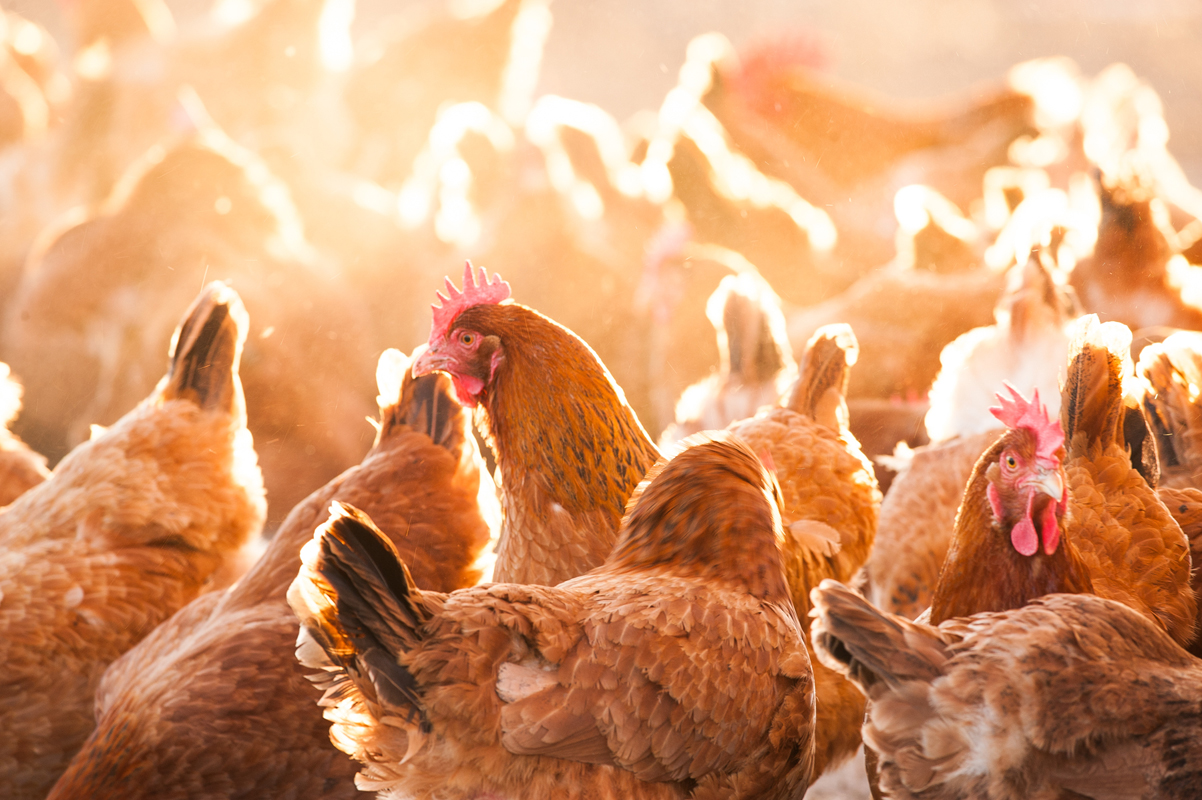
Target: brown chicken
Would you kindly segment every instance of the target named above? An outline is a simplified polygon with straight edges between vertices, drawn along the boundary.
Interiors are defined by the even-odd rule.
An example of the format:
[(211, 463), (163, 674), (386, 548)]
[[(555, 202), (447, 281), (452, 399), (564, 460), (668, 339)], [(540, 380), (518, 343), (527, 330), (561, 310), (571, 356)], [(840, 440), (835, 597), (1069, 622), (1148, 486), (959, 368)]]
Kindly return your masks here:
[(33, 451), (7, 429), (20, 410), (22, 386), (11, 377), (8, 365), (0, 362), (0, 507), (6, 506), (29, 489), (45, 481), (50, 474), (46, 467), (46, 459)]
[(1184, 647), (1193, 641), (1197, 606), (1190, 583), (1190, 544), (1160, 498), (1137, 469), (1124, 439), (1125, 406), (1123, 380), (1131, 339), (1130, 331), (1118, 323), (1100, 324), (1092, 314), (1076, 323), (1070, 350), (1072, 358), (1062, 396), (1062, 426), (1049, 420), (1037, 397), (1029, 403), (1013, 390), (995, 413), (1009, 428), (979, 460), (965, 492), (954, 534), (932, 603), (930, 621), (934, 624), (955, 617), (1019, 607), (1037, 596), (1056, 592), (1090, 592), (1122, 602), (1150, 617)]
[(988, 411), (995, 393), (1002, 390), (1005, 383), (1040, 388), (1052, 414), (1059, 413), (1059, 378), (1067, 361), (1070, 325), (1078, 314), (1074, 294), (1057, 279), (1058, 269), (1049, 255), (1034, 249), (1025, 263), (1011, 268), (1007, 276), (1007, 289), (995, 309), (995, 324), (968, 331), (943, 348), (940, 356), (941, 370), (930, 390), (930, 408), (925, 425), (933, 442), (995, 430), (998, 422)]
[(1199, 395), (1202, 390), (1202, 333), (1182, 331), (1171, 334), (1162, 342), (1145, 347), (1139, 357), (1138, 372), (1148, 383), (1149, 391), (1145, 392), (1143, 403), (1151, 427), (1156, 437), (1160, 459), (1161, 488), (1202, 488), (1202, 399)]
[(0, 695), (7, 699), (0, 711), (0, 780), (9, 798), (43, 798), (93, 727), (93, 696), (106, 667), (199, 593), (229, 574), (222, 566), (259, 530), (264, 518), (263, 488), (245, 418), (238, 365), (248, 320), (236, 294), (218, 282), (201, 293), (176, 333), (168, 373), (150, 397), (112, 426), (65, 457), (48, 481), (26, 493), (0, 515)]
[(900, 800), (946, 800), (969, 797), (987, 800), (1062, 800), (1066, 798), (1190, 798), (1202, 794), (1202, 734), (1198, 723), (1202, 702), (1202, 665), (1143, 615), (1118, 602), (1088, 595), (1057, 594), (1037, 599), (1021, 609), (948, 621), (936, 628), (882, 612), (833, 580), (814, 591), (814, 644), (817, 657), (855, 682), (872, 701), (863, 736), (881, 755), (881, 783), (888, 796)]
[(447, 278), (447, 293), (435, 308), (428, 349), (414, 361), (415, 376), (438, 370), (450, 374), (460, 403), (476, 409), (476, 419), (496, 457), (503, 517), (493, 579), (501, 582), (555, 585), (600, 565), (611, 552), (627, 499), (659, 454), (617, 385), (590, 347), (572, 332), (527, 307), (509, 301), (509, 284), (481, 269), (478, 280), (469, 261), (465, 267), (462, 293)]
[(1122, 177), (1102, 176), (1099, 191), (1102, 211), (1094, 253), (1074, 267), (1070, 278), (1085, 311), (1096, 313), (1104, 320), (1116, 320), (1136, 329), (1154, 326), (1167, 326), (1195, 330), (1202, 329), (1202, 308), (1194, 297), (1198, 292), (1182, 292), (1185, 286), (1196, 286), (1202, 279), (1202, 272), (1180, 259), (1173, 259), (1173, 250), (1163, 227), (1168, 220), (1159, 220), (1153, 209), (1154, 194), (1145, 177), (1133, 173)]
[(912, 619), (929, 607), (955, 527), (967, 483), (982, 453), (996, 441), (1001, 431), (992, 430), (974, 436), (954, 438), (946, 442), (921, 447), (891, 462), (899, 469), (881, 505), (878, 529), (873, 548), (857, 581), (866, 583), (865, 593), (878, 607)]
[[(851, 367), (858, 353), (854, 335), (847, 325), (834, 325), (821, 329), (810, 342), (801, 362), (801, 374), (785, 407), (765, 409), (754, 417), (728, 427), (774, 468), (784, 499), (780, 514), (787, 533), (783, 547), (785, 571), (792, 600), (808, 637), (809, 592), (825, 577), (847, 582), (861, 568), (873, 544), (881, 498), (872, 467), (849, 432), (845, 399)], [(864, 709), (863, 696), (843, 678), (817, 663), (814, 668), (817, 709), (814, 779), (853, 755), (859, 746)]]
[(963, 208), (980, 195), (983, 176), (990, 167), (1008, 163), (1008, 148), (1017, 137), (1035, 132), (1032, 117), (1034, 104), (1029, 96), (1005, 87), (984, 87), (962, 100), (907, 107), (820, 74), (812, 68), (808, 48), (791, 37), (777, 42), (758, 42), (740, 59), (728, 48), (712, 63), (713, 82), (703, 100), (736, 145), (764, 173), (787, 183), (800, 195), (829, 214), (841, 236), (833, 254), (853, 270), (876, 267), (890, 256), (892, 229), (888, 225), (895, 193), (905, 186), (917, 183), (929, 185)]
[(601, 567), (555, 588), (498, 583), (446, 594), (419, 590), (389, 540), (357, 509), (339, 505), (302, 552), (303, 568), (289, 591), (289, 600), (302, 623), (297, 657), (320, 672), (334, 743), (365, 765), (357, 782), (364, 791), (399, 790), (414, 798), (529, 797), (549, 798), (802, 798), (813, 766), (814, 695), (809, 660), (783, 574), (778, 486), (749, 448), (723, 433), (714, 439), (700, 437), (674, 458), (656, 467), (632, 499), (617, 547)]
[(447, 103), (477, 101), (500, 111), (513, 121), (526, 112), (536, 83), (543, 43), (550, 25), (550, 15), (543, 0), (506, 0), (492, 5), (488, 12), (472, 16), (430, 15), (419, 25), (393, 25), (368, 51), (366, 62), (349, 75), (344, 99), (359, 132), (351, 158), (354, 171), (387, 185), (399, 185), (410, 173), (440, 107)]
[(12, 304), (3, 344), (10, 363), (26, 384), (26, 409), (15, 428), (28, 443), (53, 461), (85, 437), (90, 423), (109, 424), (154, 386), (161, 344), (175, 325), (175, 312), (205, 280), (226, 279), (239, 291), (253, 318), (242, 371), (250, 423), (267, 485), (272, 527), (310, 492), (360, 460), (372, 441), (361, 420), (375, 410), (368, 390), (374, 340), (357, 300), (312, 258), (284, 188), (255, 157), (215, 130), (205, 130), (166, 150), (152, 151), (100, 213), (49, 233), (44, 247), (33, 256)]
[(52, 791), (51, 798), (194, 800), (235, 797), (353, 798), (359, 796), (352, 780), (356, 766), (329, 744), (329, 728), (314, 701), (318, 697), (295, 658), (296, 620), (284, 598), (299, 565), (298, 550), (325, 516), (331, 500), (357, 503), (397, 533), (394, 541), (420, 585), (436, 592), (472, 585), (481, 575), (474, 561), (489, 539), (489, 528), (475, 499), (494, 490), (482, 467), (466, 413), (455, 403), (445, 376), (410, 377), (410, 361), (393, 349), (382, 355), (378, 372), (381, 422), (374, 447), (363, 462), (320, 489), (293, 510), (258, 564), (233, 588), (200, 597), (110, 667), (98, 691), (97, 727)]
[(899, 210), (908, 223), (898, 234), (897, 255), (892, 262), (858, 280), (843, 293), (824, 302), (793, 312), (788, 317), (789, 339), (798, 348), (823, 325), (842, 322), (852, 325), (861, 347), (860, 366), (853, 375), (849, 391), (852, 398), (913, 399), (926, 395), (940, 368), (938, 353), (948, 344), (966, 331), (993, 323), (992, 311), (1005, 286), (1004, 275), (983, 266), (968, 232), (973, 226), (945, 201), (929, 191), (908, 191)]
[(662, 433), (661, 442), (666, 445), (701, 431), (722, 429), (732, 422), (753, 416), (761, 406), (777, 405), (786, 389), (797, 377), (778, 297), (759, 275), (748, 271), (723, 278), (707, 305), (707, 314), (717, 334), (720, 362), (718, 371), (685, 390), (676, 406), (676, 422)]

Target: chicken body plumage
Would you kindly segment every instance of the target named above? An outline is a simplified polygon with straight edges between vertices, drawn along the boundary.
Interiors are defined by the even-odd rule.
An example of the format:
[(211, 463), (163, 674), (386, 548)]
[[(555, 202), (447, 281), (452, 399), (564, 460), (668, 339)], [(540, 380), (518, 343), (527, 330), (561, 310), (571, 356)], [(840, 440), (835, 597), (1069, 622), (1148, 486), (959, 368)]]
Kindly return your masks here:
[(406, 569), (360, 511), (340, 507), (303, 550), (304, 566), (288, 596), (303, 625), (297, 657), (320, 672), (335, 743), (365, 764), (358, 786), (369, 791), (396, 788), (414, 797), (532, 796), (547, 797), (802, 797), (813, 765), (813, 688), (808, 659), (781, 568), (776, 484), (746, 447), (724, 439), (698, 443), (651, 473), (632, 502), (618, 545), (602, 567), (556, 587), (493, 584), (444, 595), (416, 590)]
[(891, 798), (934, 800), (969, 797), (991, 800), (1145, 797), (1185, 799), (1202, 792), (1202, 750), (1197, 745), (1199, 712), (1202, 708), (1202, 667), (1153, 622), (1127, 605), (1090, 595), (1055, 594), (1040, 598), (1020, 609), (947, 621), (936, 628), (881, 612), (844, 587), (828, 580), (815, 593), (814, 639), (817, 656), (856, 682), (872, 701), (863, 736), (880, 755), (881, 786)]
[[(443, 376), (408, 377), (410, 361), (395, 350), (382, 355), (379, 370), (381, 426), (376, 444), (365, 459), (295, 507), (253, 570), (236, 587), (197, 598), (114, 664), (103, 678), (97, 698), (97, 727), (50, 794), (51, 798), (210, 800), (219, 798), (281, 796), (327, 800), (356, 797), (353, 763), (329, 744), (329, 726), (314, 703), (318, 696), (295, 657), (296, 621), (283, 596), (298, 566), (298, 552), (333, 500), (357, 503), (398, 532), (395, 542), (423, 586), (437, 592), (471, 585), (480, 576), (474, 561), (489, 540), (489, 528), (474, 501), (481, 490), (481, 465), (466, 415), (451, 398), (449, 382)], [(494, 490), (484, 473), (486, 500)]]
[(93, 727), (93, 695), (106, 667), (204, 589), (231, 575), (221, 569), (262, 525), (265, 508), (262, 484), (245, 418), (236, 370), (247, 319), (236, 294), (218, 283), (204, 291), (178, 330), (170, 371), (154, 394), (114, 425), (65, 457), (48, 481), (19, 498), (0, 515), (0, 693), (7, 700), (0, 712), (0, 778), (13, 798), (42, 798)]
[[(826, 326), (816, 333), (803, 356), (798, 383), (790, 395), (788, 407), (765, 408), (754, 417), (731, 424), (729, 430), (772, 463), (785, 500), (780, 512), (787, 537), (783, 548), (785, 572), (794, 605), (808, 636), (809, 593), (825, 578), (847, 581), (861, 568), (873, 544), (881, 498), (872, 467), (848, 429), (844, 401), (850, 370), (858, 351), (854, 335), (848, 326)], [(817, 703), (815, 778), (854, 754), (860, 743), (859, 730), (864, 714), (863, 696), (845, 680), (820, 664), (813, 665)]]

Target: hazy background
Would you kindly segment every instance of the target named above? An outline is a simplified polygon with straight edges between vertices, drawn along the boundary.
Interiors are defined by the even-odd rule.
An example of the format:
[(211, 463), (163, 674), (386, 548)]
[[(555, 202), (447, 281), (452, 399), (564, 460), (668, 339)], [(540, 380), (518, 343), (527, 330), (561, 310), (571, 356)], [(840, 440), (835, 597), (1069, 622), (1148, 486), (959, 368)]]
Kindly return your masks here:
[[(992, 0), (745, 0), (738, 2), (706, 0), (556, 0), (551, 7), (554, 18), (538, 93), (553, 93), (597, 103), (622, 120), (640, 109), (655, 108), (673, 85), (689, 39), (706, 31), (720, 30), (737, 45), (787, 29), (806, 29), (826, 42), (835, 75), (897, 97), (922, 98), (958, 92), (979, 82), (1000, 80), (1013, 63), (1039, 56), (1068, 55), (1090, 76), (1114, 61), (1126, 62), (1162, 95), (1172, 138), (1169, 145), (1195, 183), (1202, 183), (1202, 138), (1193, 133), (1202, 125), (1202, 3), (1195, 0), (1053, 0), (1049, 2)], [(389, 16), (438, 9), (444, 0), (359, 0), (355, 28), (358, 35), (369, 35)], [(4, 5), (47, 26), (65, 48), (69, 48), (57, 0), (8, 0)], [(181, 28), (209, 8), (206, 0), (167, 0)]]

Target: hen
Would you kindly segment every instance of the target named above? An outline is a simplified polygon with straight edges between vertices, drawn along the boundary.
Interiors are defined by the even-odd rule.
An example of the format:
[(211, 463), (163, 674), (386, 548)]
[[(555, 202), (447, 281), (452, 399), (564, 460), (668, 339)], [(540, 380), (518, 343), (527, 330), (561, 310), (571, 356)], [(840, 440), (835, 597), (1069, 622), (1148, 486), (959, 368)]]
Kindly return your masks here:
[[(872, 468), (848, 429), (845, 399), (851, 366), (858, 355), (855, 337), (848, 325), (834, 325), (821, 329), (811, 340), (801, 363), (801, 374), (785, 407), (765, 408), (755, 417), (732, 424), (728, 429), (743, 440), (774, 469), (784, 498), (780, 516), (787, 533), (783, 547), (785, 572), (793, 602), (808, 636), (809, 593), (824, 577), (848, 581), (863, 564), (874, 542), (880, 498)], [(859, 730), (864, 714), (863, 697), (846, 681), (822, 665), (814, 665), (817, 710), (814, 778), (853, 755), (860, 744)]]
[(265, 511), (262, 484), (246, 420), (237, 368), (248, 320), (237, 295), (221, 284), (213, 284), (200, 295), (176, 332), (169, 371), (151, 396), (111, 427), (63, 458), (48, 481), (24, 494), (0, 515), (0, 696), (7, 698), (0, 711), (0, 778), (10, 798), (42, 798), (93, 728), (93, 695), (107, 666), (225, 573), (223, 566), (261, 527)]
[(1021, 606), (1035, 597), (1054, 592), (1091, 592), (1126, 604), (1153, 619), (1184, 647), (1193, 640), (1197, 607), (1190, 582), (1191, 565), (1189, 543), (1160, 498), (1137, 469), (1124, 441), (1125, 405), (1123, 379), (1129, 365), (1130, 332), (1117, 322), (1100, 325), (1092, 314), (1076, 323), (1071, 348), (1072, 358), (1062, 396), (1062, 425), (1049, 421), (1037, 397), (1029, 404), (1015, 390), (995, 413), (1009, 429), (981, 456), (965, 491), (952, 540), (931, 607), (931, 622)]
[(685, 390), (676, 406), (676, 422), (662, 433), (661, 442), (666, 445), (701, 431), (722, 429), (732, 422), (753, 416), (761, 406), (776, 405), (796, 374), (778, 298), (767, 283), (755, 273), (749, 271), (723, 278), (707, 305), (706, 312), (717, 333), (720, 362), (718, 371)]
[[(1173, 248), (1166, 236), (1167, 219), (1158, 218), (1155, 198), (1146, 178), (1136, 174), (1118, 176), (1103, 175), (1100, 187), (1101, 215), (1094, 252), (1075, 266), (1070, 277), (1085, 310), (1108, 320), (1116, 320), (1136, 329), (1160, 325), (1189, 329), (1202, 329), (1202, 306), (1196, 298), (1197, 291), (1182, 291), (1198, 283), (1197, 268), (1189, 265), (1181, 258), (1174, 258)], [(1128, 163), (1131, 170), (1138, 171), (1134, 163)]]
[(865, 593), (878, 607), (909, 618), (915, 618), (930, 605), (956, 524), (966, 485), (982, 453), (996, 441), (1000, 431), (991, 431), (918, 448), (899, 459), (898, 472), (881, 505), (878, 529), (873, 548), (857, 581), (866, 582)]
[(789, 340), (797, 347), (823, 325), (848, 322), (856, 332), (861, 349), (860, 367), (853, 375), (849, 390), (852, 398), (908, 398), (925, 395), (939, 371), (938, 353), (956, 337), (972, 329), (992, 323), (992, 311), (1004, 287), (1004, 276), (982, 266), (973, 241), (974, 226), (944, 199), (923, 187), (912, 187), (895, 197), (896, 220), (905, 222), (897, 236), (897, 256), (893, 261), (858, 280), (839, 296), (788, 315)]
[(288, 593), (302, 626), (297, 656), (318, 673), (336, 744), (365, 765), (357, 781), (363, 791), (399, 789), (411, 797), (802, 798), (813, 766), (813, 686), (808, 656), (782, 571), (779, 487), (750, 450), (729, 436), (702, 439), (654, 469), (632, 499), (616, 549), (600, 568), (553, 588), (499, 583), (446, 594), (419, 590), (389, 541), (357, 510), (339, 505), (302, 552), (303, 568)]
[(1055, 265), (1044, 260), (1049, 257), (1034, 249), (1025, 264), (1013, 267), (1008, 275), (1008, 288), (994, 312), (996, 320), (994, 325), (969, 331), (944, 347), (940, 357), (942, 368), (930, 391), (930, 409), (926, 418), (927, 431), (933, 443), (994, 430), (998, 424), (988, 410), (994, 395), (1007, 382), (1014, 385), (1038, 387), (1049, 400), (1049, 410), (1054, 414), (1059, 411), (1059, 377), (1067, 361), (1069, 339), (1068, 328), (1075, 316), (1075, 297), (1054, 279)]
[(970, 797), (988, 800), (1145, 797), (1185, 799), (1202, 793), (1202, 753), (1198, 723), (1202, 702), (1202, 666), (1146, 617), (1117, 602), (1088, 595), (1051, 594), (1020, 609), (948, 621), (936, 628), (882, 612), (832, 580), (814, 591), (814, 644), (817, 657), (855, 682), (872, 702), (863, 737), (881, 754), (881, 786), (891, 798), (935, 800)]
[(1008, 87), (989, 87), (964, 100), (906, 108), (851, 85), (841, 84), (812, 68), (812, 49), (805, 38), (782, 37), (776, 41), (756, 43), (740, 60), (729, 49), (713, 63), (714, 81), (704, 100), (738, 147), (763, 172), (785, 182), (807, 200), (830, 215), (841, 236), (835, 254), (852, 269), (875, 266), (888, 258), (891, 228), (887, 226), (890, 206), (898, 190), (915, 182), (931, 186), (963, 208), (980, 195), (981, 182), (988, 167), (1008, 163), (1008, 147), (1018, 136), (1034, 133), (1032, 98)]
[(476, 494), (493, 492), (470, 432), (469, 416), (455, 403), (445, 376), (410, 377), (410, 361), (394, 349), (381, 356), (378, 374), (381, 423), (375, 445), (364, 461), (318, 490), (293, 510), (259, 562), (236, 587), (196, 599), (110, 667), (98, 691), (96, 728), (52, 791), (51, 798), (194, 800), (234, 797), (350, 798), (359, 796), (352, 780), (355, 765), (329, 745), (329, 727), (314, 703), (316, 694), (294, 656), (297, 623), (284, 598), (299, 565), (298, 552), (334, 500), (356, 503), (397, 533), (394, 543), (423, 587), (440, 592), (470, 585), (481, 575), (473, 560), (488, 541), (489, 530), (476, 503)]
[(17, 437), (9, 431), (8, 427), (19, 411), (22, 389), (19, 383), (11, 378), (8, 365), (0, 362), (0, 507), (6, 506), (29, 489), (43, 482), (50, 474), (45, 465), (45, 458), (34, 452)]
[(476, 419), (496, 457), (503, 517), (493, 578), (502, 582), (554, 585), (599, 566), (611, 552), (628, 497), (659, 455), (621, 391), (592, 349), (572, 332), (527, 307), (509, 301), (509, 284), (481, 269), (478, 281), (470, 262), (465, 267), (463, 293), (447, 278), (447, 294), (435, 308), (428, 349), (413, 362), (415, 376), (439, 370), (450, 374), (459, 403), (476, 409)]
[(102, 212), (47, 232), (43, 246), (32, 258), (13, 301), (4, 340), (10, 363), (26, 384), (26, 409), (16, 428), (30, 444), (53, 460), (87, 435), (88, 423), (109, 424), (153, 386), (158, 370), (158, 348), (176, 322), (174, 308), (187, 302), (196, 286), (213, 277), (228, 280), (239, 292), (253, 316), (242, 373), (250, 422), (266, 480), (273, 527), (300, 499), (360, 459), (371, 443), (361, 419), (373, 410), (369, 391), (370, 355), (374, 345), (358, 301), (313, 259), (284, 188), (253, 155), (215, 130), (206, 130), (167, 149), (154, 150), (127, 177)]

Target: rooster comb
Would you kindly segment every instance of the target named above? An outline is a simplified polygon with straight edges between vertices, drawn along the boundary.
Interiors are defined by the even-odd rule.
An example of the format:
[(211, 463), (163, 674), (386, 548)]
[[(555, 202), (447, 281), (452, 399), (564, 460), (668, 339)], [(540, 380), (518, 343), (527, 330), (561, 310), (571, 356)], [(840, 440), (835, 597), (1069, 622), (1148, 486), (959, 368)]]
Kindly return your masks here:
[(1027, 428), (1034, 433), (1036, 440), (1036, 455), (1040, 458), (1053, 458), (1056, 451), (1063, 446), (1065, 436), (1059, 420), (1050, 420), (1046, 407), (1039, 401), (1038, 388), (1034, 392), (1032, 400), (1028, 401), (1020, 392), (1007, 382), (1005, 386), (1012, 397), (1007, 398), (1000, 393), (995, 395), (1001, 406), (990, 407), (990, 412), (999, 420), (1009, 428)]
[(470, 260), (465, 262), (463, 283), (465, 288), (460, 292), (449, 277), (445, 277), (446, 295), (437, 291), (438, 304), (432, 304), (432, 327), (430, 339), (431, 346), (436, 340), (446, 336), (454, 319), (463, 311), (475, 305), (498, 304), (510, 297), (511, 293), (510, 285), (496, 274), (489, 280), (486, 269), (480, 267), (478, 276)]

